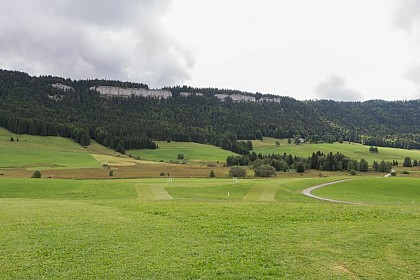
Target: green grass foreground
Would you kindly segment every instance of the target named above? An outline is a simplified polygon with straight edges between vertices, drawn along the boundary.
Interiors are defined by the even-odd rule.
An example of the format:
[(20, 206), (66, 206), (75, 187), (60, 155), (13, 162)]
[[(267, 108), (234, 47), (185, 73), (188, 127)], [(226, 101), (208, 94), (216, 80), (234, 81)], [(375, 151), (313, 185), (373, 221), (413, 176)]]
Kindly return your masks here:
[[(305, 197), (301, 193), (303, 189), (321, 183), (335, 180), (339, 178), (242, 180), (237, 183), (227, 179), (175, 179), (169, 184), (166, 179), (110, 180), (2, 179), (0, 181), (0, 279), (61, 279), (65, 278), (102, 279), (299, 279), (413, 279), (419, 276), (420, 212), (418, 188), (420, 179), (392, 178), (393, 186), (408, 186), (413, 192), (400, 192), (398, 201), (410, 199), (418, 202), (393, 204), (388, 203), (387, 186), (375, 188), (375, 184), (387, 180), (378, 178), (363, 186), (363, 190), (378, 194), (369, 200), (373, 205), (349, 205), (329, 203)], [(364, 177), (344, 184), (364, 183)], [(355, 196), (349, 195), (341, 199), (353, 200)], [(326, 188), (335, 190), (340, 185), (333, 185)]]

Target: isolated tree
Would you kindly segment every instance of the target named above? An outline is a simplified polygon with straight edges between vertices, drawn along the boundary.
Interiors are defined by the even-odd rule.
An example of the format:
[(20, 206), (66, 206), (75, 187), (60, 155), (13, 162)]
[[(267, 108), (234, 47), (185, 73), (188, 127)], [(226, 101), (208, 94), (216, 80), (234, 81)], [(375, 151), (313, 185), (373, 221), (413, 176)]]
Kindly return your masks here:
[(41, 172), (37, 170), (33, 173), (32, 178), (41, 178)]
[(412, 167), (412, 162), (410, 157), (406, 157), (404, 158), (403, 167)]
[(216, 177), (214, 170), (211, 170), (210, 173), (209, 177), (212, 178)]
[(414, 166), (418, 166), (418, 160), (414, 159), (412, 165)]
[(12, 136), (10, 139), (11, 142), (14, 142), (14, 138)]
[(236, 167), (231, 167), (229, 171), (229, 176), (234, 177), (245, 177), (246, 175), (246, 170), (240, 167), (238, 167), (234, 166)]
[(261, 166), (255, 169), (255, 176), (260, 177), (271, 177), (276, 175), (276, 169), (270, 165), (261, 165)]

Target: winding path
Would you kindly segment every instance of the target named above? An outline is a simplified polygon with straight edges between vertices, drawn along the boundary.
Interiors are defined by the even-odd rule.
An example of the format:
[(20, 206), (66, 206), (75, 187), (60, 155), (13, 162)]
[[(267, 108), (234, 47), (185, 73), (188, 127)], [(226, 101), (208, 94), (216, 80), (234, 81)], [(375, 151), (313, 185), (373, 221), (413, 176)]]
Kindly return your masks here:
[(351, 180), (353, 179), (342, 179), (344, 180), (335, 181), (311, 187), (304, 190), (303, 189), (303, 194), (306, 196), (313, 198), (330, 202), (347, 204), (358, 205), (365, 205), (362, 203), (350, 202), (337, 200), (320, 197), (312, 194), (311, 192), (314, 190), (327, 186)]

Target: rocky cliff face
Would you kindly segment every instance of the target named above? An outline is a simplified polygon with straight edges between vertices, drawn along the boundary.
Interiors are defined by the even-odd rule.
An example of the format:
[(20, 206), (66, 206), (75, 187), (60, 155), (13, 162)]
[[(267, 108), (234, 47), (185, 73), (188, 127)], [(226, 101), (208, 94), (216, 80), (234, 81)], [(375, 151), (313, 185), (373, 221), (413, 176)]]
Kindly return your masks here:
[(52, 84), (51, 86), (57, 89), (59, 89), (65, 91), (74, 91), (74, 88), (70, 86), (65, 85), (60, 83), (54, 83), (56, 84)]
[[(139, 96), (148, 98), (161, 99), (167, 99), (173, 97), (171, 91), (167, 90), (148, 89), (140, 88), (126, 88), (114, 86), (94, 86), (89, 89), (99, 92), (102, 96), (118, 96), (122, 97)], [(281, 97), (264, 96), (258, 99), (254, 96), (250, 95), (236, 94), (215, 94), (214, 97), (218, 98), (222, 102), (226, 101), (227, 98), (231, 99), (234, 102), (272, 102), (281, 103)], [(65, 91), (74, 91), (74, 88), (60, 83), (51, 84), (52, 87)], [(204, 96), (204, 94), (199, 92), (180, 92), (180, 97), (199, 96)]]
[(118, 96), (125, 97), (136, 96), (140, 96), (148, 98), (165, 99), (172, 97), (172, 93), (170, 91), (166, 90), (152, 90), (140, 88), (125, 88), (110, 86), (99, 86), (95, 87), (91, 87), (90, 90), (95, 90), (101, 94), (101, 95), (108, 96)]

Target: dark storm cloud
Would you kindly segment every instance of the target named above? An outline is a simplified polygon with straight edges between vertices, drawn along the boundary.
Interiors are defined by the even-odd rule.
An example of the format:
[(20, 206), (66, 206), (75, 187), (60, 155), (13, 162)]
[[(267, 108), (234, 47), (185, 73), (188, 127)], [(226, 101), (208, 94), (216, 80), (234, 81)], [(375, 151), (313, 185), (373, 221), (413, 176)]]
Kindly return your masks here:
[(362, 95), (358, 92), (346, 87), (344, 79), (336, 75), (331, 75), (328, 79), (320, 84), (316, 89), (316, 93), (319, 98), (324, 99), (329, 99), (339, 101), (361, 101)]
[(123, 1), (100, 0), (86, 1), (78, 0), (66, 1), (36, 0), (34, 1), (1, 1), (0, 20), (0, 67), (10, 69), (25, 71), (31, 74), (51, 74), (74, 78), (100, 78), (130, 80), (148, 83), (153, 86), (160, 86), (180, 83), (189, 77), (188, 73), (194, 62), (192, 55), (165, 32), (160, 20), (172, 3), (166, 0), (148, 1), (127, 0)]

